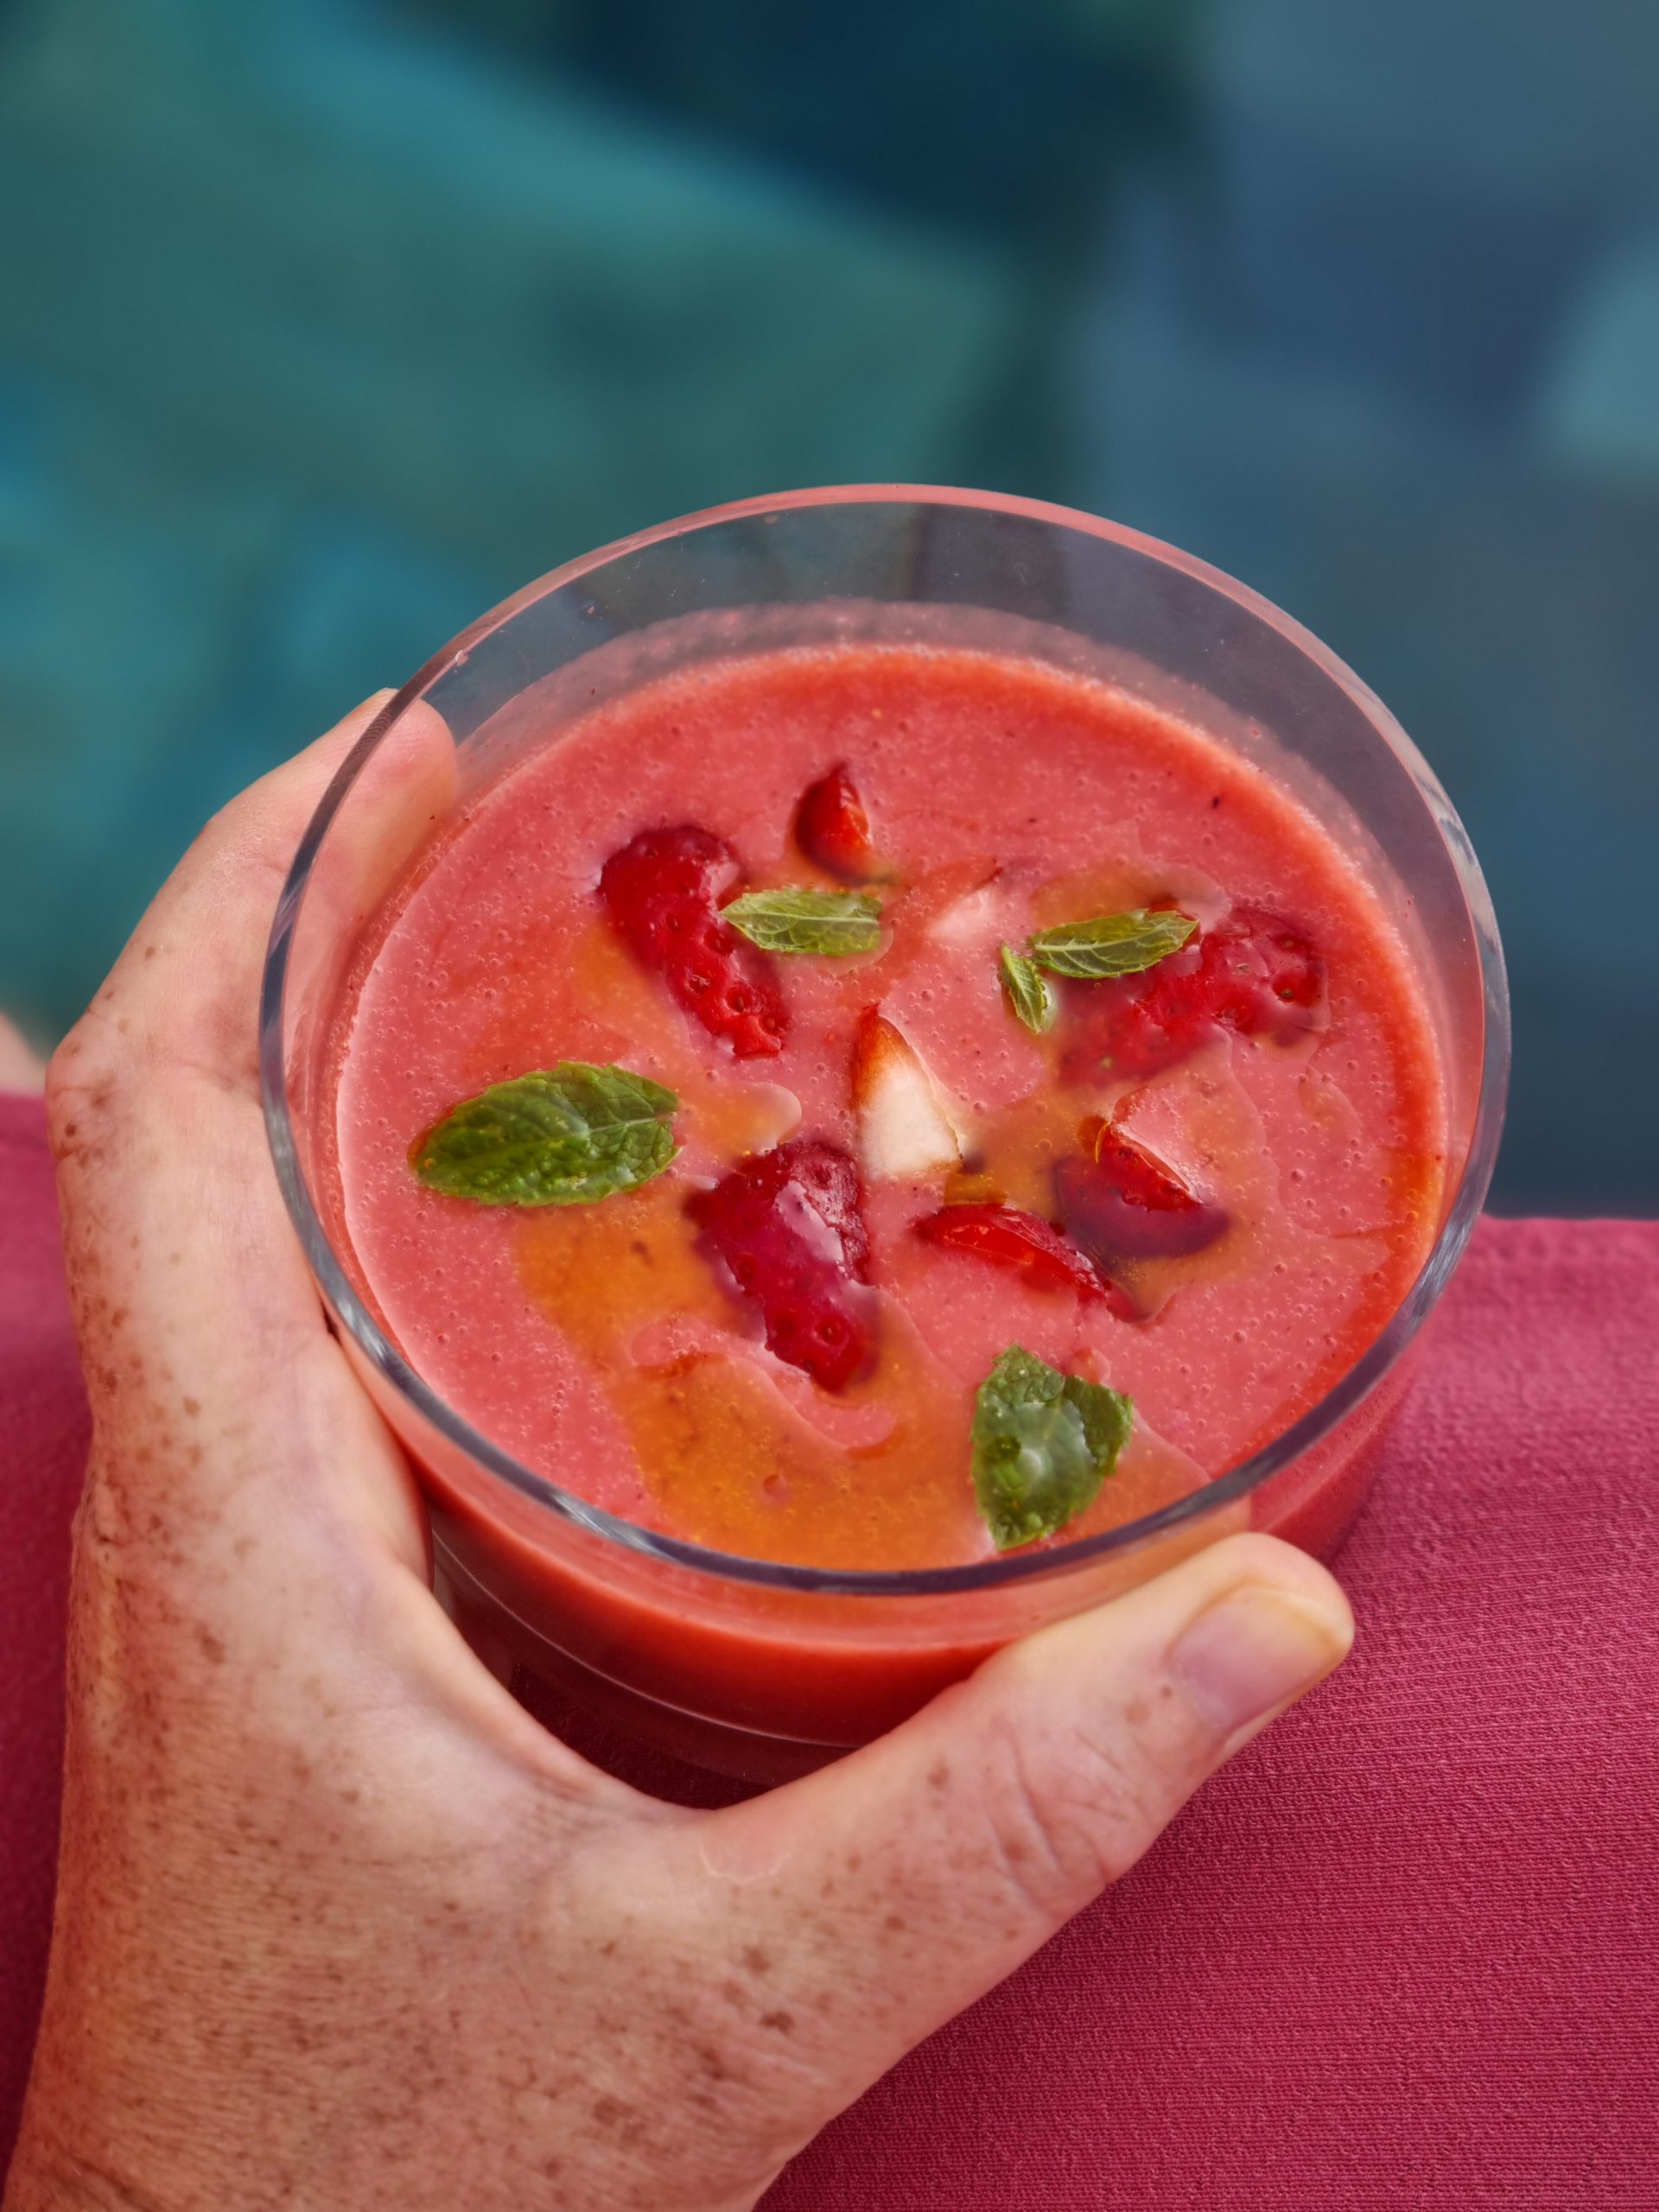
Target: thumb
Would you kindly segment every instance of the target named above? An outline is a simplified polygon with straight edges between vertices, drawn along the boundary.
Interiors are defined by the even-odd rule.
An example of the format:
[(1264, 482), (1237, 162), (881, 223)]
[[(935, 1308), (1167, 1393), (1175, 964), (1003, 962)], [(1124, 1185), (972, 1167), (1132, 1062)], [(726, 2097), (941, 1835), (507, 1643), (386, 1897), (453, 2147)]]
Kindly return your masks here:
[(696, 1885), (699, 1906), (721, 1923), (716, 1955), (766, 1965), (755, 2017), (791, 2021), (789, 2056), (829, 2092), (823, 2120), (862, 2090), (921, 2038), (1004, 1977), (1140, 1857), (1205, 1778), (1347, 1656), (1354, 1624), (1342, 1591), (1313, 1560), (1271, 1537), (1243, 1535), (1214, 1545), (1122, 1598), (1009, 1647), (893, 1734), (806, 1780), (699, 1822), (696, 1835), (711, 1883)]

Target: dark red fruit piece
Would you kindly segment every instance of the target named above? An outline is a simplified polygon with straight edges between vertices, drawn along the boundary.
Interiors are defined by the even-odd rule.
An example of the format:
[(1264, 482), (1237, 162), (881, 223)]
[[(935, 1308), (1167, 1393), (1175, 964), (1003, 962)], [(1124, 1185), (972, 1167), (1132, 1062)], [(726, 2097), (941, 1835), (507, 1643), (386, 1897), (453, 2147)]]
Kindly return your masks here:
[(875, 853), (869, 813), (846, 763), (838, 764), (807, 789), (799, 803), (795, 821), (795, 836), (805, 856), (828, 871), (851, 881), (870, 880), (882, 871)]
[(1180, 950), (1139, 975), (1069, 987), (1065, 1000), (1071, 1030), (1062, 1070), (1069, 1080), (1090, 1081), (1103, 1074), (1144, 1077), (1186, 1057), (1217, 1025), (1250, 1037), (1267, 1036), (1282, 1043), (1321, 1025), (1325, 1003), (1325, 965), (1312, 944), (1281, 918), (1255, 907), (1240, 907)]
[(966, 1254), (1020, 1275), (1032, 1288), (1071, 1292), (1088, 1299), (1103, 1299), (1120, 1319), (1136, 1319), (1138, 1310), (1124, 1294), (1053, 1226), (1032, 1212), (997, 1204), (969, 1203), (950, 1205), (916, 1222), (914, 1231), (930, 1243)]
[(720, 917), (719, 902), (736, 887), (742, 874), (736, 857), (724, 842), (695, 824), (641, 832), (606, 861), (599, 889), (614, 925), (640, 963), (662, 976), (677, 1002), (741, 1058), (770, 1057), (780, 1052), (788, 1027), (787, 1009), (772, 963)]
[(1060, 1072), (1066, 1081), (1086, 1084), (1109, 1077), (1146, 1077), (1182, 1059), (1196, 1050), (1214, 1025), (1204, 1011), (1197, 983), (1199, 955), (1191, 945), (1145, 975), (1065, 986), (1062, 1001), (1065, 1039)]
[(1077, 1243), (1091, 1257), (1105, 1263), (1116, 1260), (1189, 1255), (1215, 1241), (1229, 1225), (1225, 1211), (1198, 1199), (1155, 1157), (1110, 1125), (1101, 1122), (1091, 1129), (1088, 1149), (1059, 1160), (1054, 1171), (1054, 1189), (1062, 1222)]
[(1200, 969), (1207, 1009), (1212, 1016), (1248, 1036), (1268, 1033), (1283, 1041), (1315, 1026), (1325, 1002), (1325, 965), (1312, 944), (1283, 918), (1261, 908), (1239, 907), (1202, 938)]
[(866, 1288), (870, 1246), (861, 1209), (861, 1192), (857, 1167), (846, 1153), (818, 1140), (799, 1140), (739, 1161), (718, 1185), (690, 1198), (686, 1209), (700, 1230), (700, 1248), (721, 1263), (738, 1298), (760, 1310), (768, 1347), (780, 1358), (803, 1370), (827, 1389), (838, 1392), (871, 1366), (875, 1349), (874, 1294)]

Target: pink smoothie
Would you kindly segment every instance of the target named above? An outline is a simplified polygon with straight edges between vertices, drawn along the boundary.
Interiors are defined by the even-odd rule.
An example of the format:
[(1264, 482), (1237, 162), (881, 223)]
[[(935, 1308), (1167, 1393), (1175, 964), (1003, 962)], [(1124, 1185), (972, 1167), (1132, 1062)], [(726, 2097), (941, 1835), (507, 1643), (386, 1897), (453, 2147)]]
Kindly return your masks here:
[[(393, 1341), (435, 1390), (476, 1427), (556, 1484), (638, 1522), (728, 1553), (846, 1567), (938, 1567), (993, 1555), (968, 1475), (975, 1391), (1007, 1344), (1132, 1397), (1135, 1426), (1117, 1467), (1065, 1539), (1134, 1518), (1234, 1466), (1314, 1404), (1382, 1330), (1427, 1254), (1442, 1205), (1445, 1110), (1434, 1039), (1403, 945), (1354, 865), (1283, 788), (1198, 732), (1119, 693), (1030, 662), (957, 651), (845, 645), (705, 664), (646, 686), (565, 728), (451, 822), (372, 929), (337, 1032), (336, 1173), (353, 1267)], [(597, 892), (604, 862), (644, 829), (695, 822), (738, 855), (749, 887), (831, 884), (791, 832), (803, 791), (844, 761), (868, 806), (882, 866), (880, 949), (849, 958), (778, 957), (789, 1032), (775, 1057), (735, 1058), (627, 949)], [(1293, 1038), (1211, 1031), (1196, 1050), (1149, 1075), (1061, 1070), (1089, 984), (1070, 986), (1058, 1028), (1038, 1036), (1014, 1017), (997, 971), (998, 946), (1089, 915), (1176, 906), (1206, 930), (1242, 907), (1287, 917), (1324, 966), (1319, 1020)], [(698, 1237), (686, 1204), (742, 1159), (807, 1135), (861, 1160), (879, 1351), (870, 1372), (832, 1390), (779, 1357)], [(423, 1131), (484, 1087), (567, 1060), (623, 1065), (677, 1092), (678, 1157), (652, 1183), (593, 1205), (484, 1206), (423, 1188), (409, 1158)], [(1052, 1216), (1054, 1163), (1097, 1123), (1110, 1122), (1225, 1217), (1225, 1230), (1193, 1254), (1125, 1261), (1114, 1300), (1059, 1294), (918, 1235), (915, 1224), (950, 1203), (989, 1199)], [(908, 1042), (959, 1138), (960, 1162), (919, 1176), (876, 1173), (852, 1077), (857, 1040), (872, 1007)]]

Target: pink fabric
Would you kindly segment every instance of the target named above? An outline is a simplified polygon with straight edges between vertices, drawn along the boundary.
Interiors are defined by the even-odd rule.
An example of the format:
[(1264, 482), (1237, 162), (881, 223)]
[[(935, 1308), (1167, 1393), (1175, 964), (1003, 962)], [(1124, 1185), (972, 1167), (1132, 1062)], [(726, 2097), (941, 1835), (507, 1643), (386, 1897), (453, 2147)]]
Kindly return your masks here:
[[(766, 2200), (775, 2212), (1654, 2212), (1659, 2202), (1659, 1527), (1653, 1440), (1659, 1432), (1659, 1224), (1486, 1222), (1446, 1303), (1374, 1503), (1339, 1564), (1361, 1618), (1361, 1645), (1344, 1672), (1211, 1785), (1142, 1866), (1009, 1982), (916, 2054), (798, 2161)], [(3, 2162), (37, 2001), (55, 1810), (63, 1563), (85, 1420), (66, 1332), (38, 1109), (0, 1100), (0, 2158)]]
[(44, 1978), (55, 1859), (63, 1714), (61, 1680), (69, 1528), (87, 1445), (88, 1421), (63, 1285), (56, 1204), (41, 1102), (0, 1091), (0, 2173), (10, 2157)]

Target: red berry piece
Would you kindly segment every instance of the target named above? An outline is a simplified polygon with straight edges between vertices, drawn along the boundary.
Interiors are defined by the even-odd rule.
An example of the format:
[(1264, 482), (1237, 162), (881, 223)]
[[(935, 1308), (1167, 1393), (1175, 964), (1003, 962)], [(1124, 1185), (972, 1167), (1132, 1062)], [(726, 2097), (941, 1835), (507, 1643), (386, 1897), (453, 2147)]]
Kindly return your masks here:
[(1229, 1224), (1225, 1211), (1197, 1198), (1160, 1160), (1109, 1123), (1085, 1124), (1087, 1149), (1058, 1161), (1054, 1172), (1056, 1199), (1065, 1228), (1088, 1255), (1101, 1262), (1190, 1255), (1214, 1242)]
[(1062, 1001), (1065, 1042), (1060, 1068), (1065, 1080), (1087, 1084), (1105, 1077), (1146, 1077), (1191, 1055), (1214, 1027), (1204, 1010), (1198, 983), (1199, 950), (1191, 944), (1146, 974), (1065, 987)]
[(849, 881), (868, 881), (882, 874), (882, 866), (874, 851), (871, 822), (868, 809), (847, 765), (841, 762), (808, 788), (798, 804), (795, 823), (795, 838), (804, 854), (817, 865)]
[(677, 1002), (741, 1058), (775, 1056), (781, 1051), (788, 1027), (788, 1012), (772, 963), (721, 918), (720, 902), (735, 889), (742, 874), (736, 857), (723, 842), (696, 825), (642, 831), (606, 861), (599, 888), (613, 922), (637, 959), (663, 977)]
[(915, 1223), (915, 1232), (931, 1244), (964, 1254), (1020, 1275), (1033, 1289), (1070, 1292), (1088, 1300), (1103, 1300), (1118, 1319), (1135, 1319), (1140, 1311), (1124, 1292), (1049, 1223), (1026, 1211), (1001, 1205), (972, 1203), (950, 1205)]
[(694, 1194), (687, 1202), (704, 1252), (721, 1264), (737, 1298), (760, 1312), (768, 1347), (781, 1359), (804, 1370), (825, 1389), (837, 1392), (870, 1368), (875, 1352), (874, 1296), (866, 1287), (870, 1251), (857, 1167), (846, 1153), (818, 1140), (799, 1140), (740, 1160), (715, 1188)]
[(1175, 954), (1141, 974), (1068, 988), (1066, 1005), (1074, 1022), (1062, 1063), (1067, 1079), (1087, 1082), (1102, 1075), (1147, 1077), (1187, 1057), (1217, 1026), (1282, 1043), (1323, 1026), (1325, 1008), (1325, 963), (1309, 941), (1281, 918), (1259, 908), (1241, 907)]
[(1200, 972), (1206, 1008), (1211, 1017), (1247, 1035), (1268, 1034), (1282, 1042), (1320, 1025), (1325, 1007), (1325, 965), (1310, 943), (1282, 918), (1260, 908), (1240, 907), (1202, 939)]

